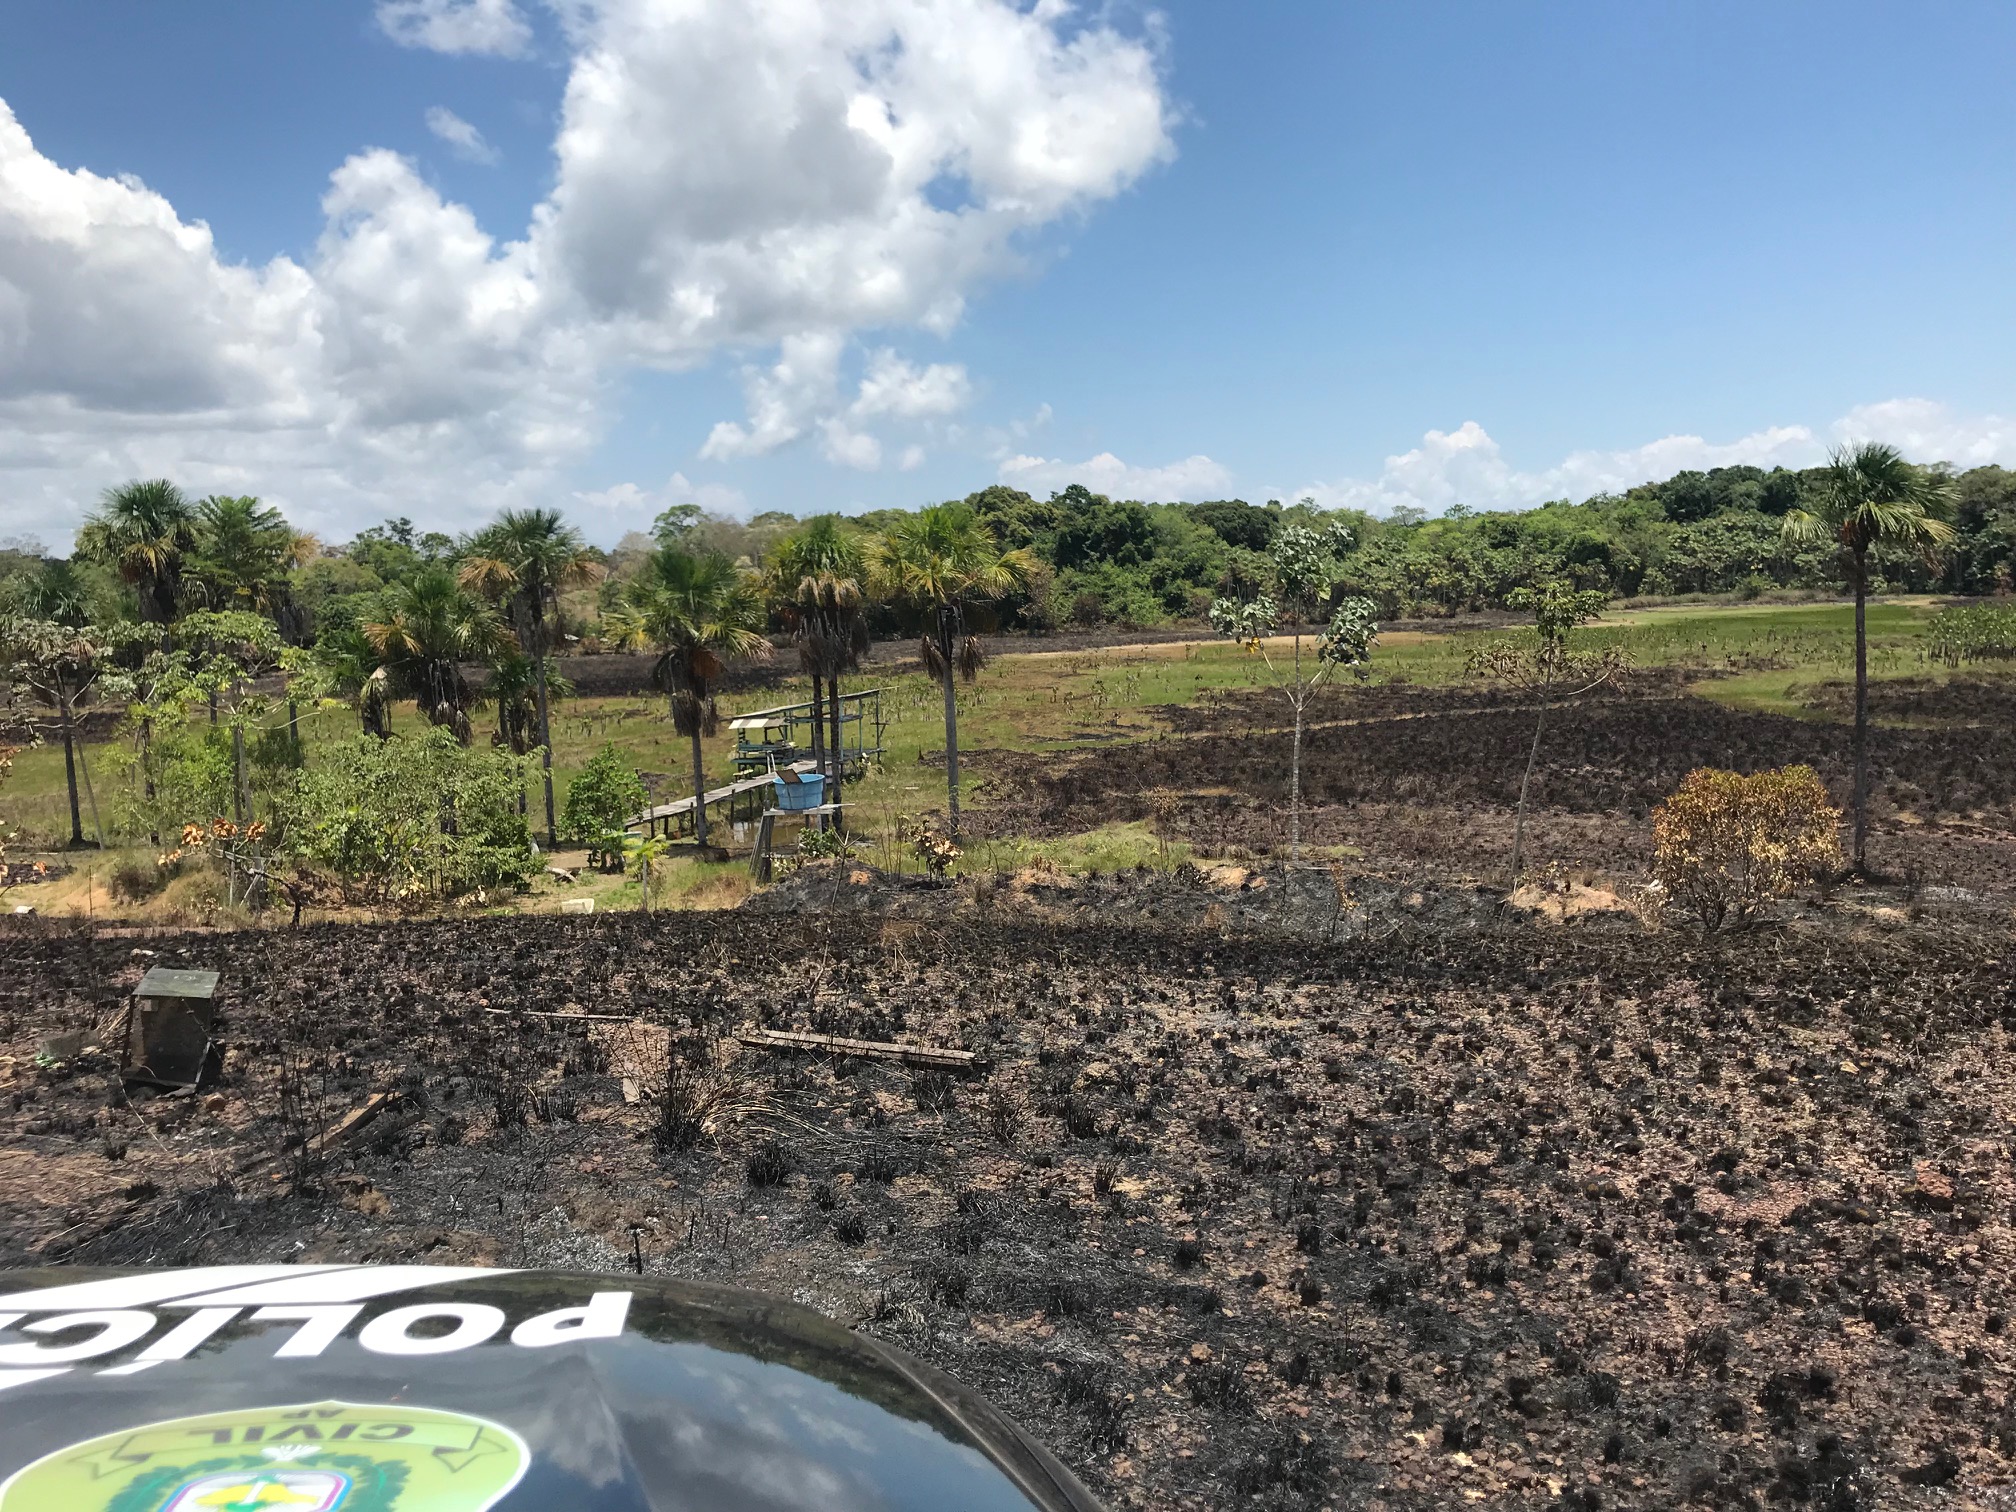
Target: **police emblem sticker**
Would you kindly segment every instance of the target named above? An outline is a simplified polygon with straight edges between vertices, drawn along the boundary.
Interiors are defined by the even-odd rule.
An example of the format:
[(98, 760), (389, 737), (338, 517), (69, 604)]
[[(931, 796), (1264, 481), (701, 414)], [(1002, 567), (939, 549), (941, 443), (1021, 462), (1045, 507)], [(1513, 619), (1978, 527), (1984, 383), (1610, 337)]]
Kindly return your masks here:
[(0, 1512), (487, 1512), (518, 1484), (531, 1460), (525, 1440), (506, 1427), (473, 1415), (415, 1406), (373, 1406), (331, 1401), (311, 1405), (245, 1409), (154, 1423), (77, 1443), (32, 1462), (0, 1484)]

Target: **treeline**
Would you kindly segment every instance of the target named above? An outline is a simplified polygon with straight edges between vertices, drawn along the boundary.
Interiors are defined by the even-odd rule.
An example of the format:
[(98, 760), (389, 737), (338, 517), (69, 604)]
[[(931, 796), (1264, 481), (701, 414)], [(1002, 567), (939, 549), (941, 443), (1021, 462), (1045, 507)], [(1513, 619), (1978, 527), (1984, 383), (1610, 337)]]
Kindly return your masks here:
[[(553, 659), (569, 651), (648, 651), (677, 733), (690, 739), (692, 791), (706, 790), (702, 736), (715, 729), (714, 692), (730, 664), (792, 653), (833, 733), (816, 724), (810, 756), (840, 798), (840, 689), (875, 635), (919, 636), (927, 670), (945, 684), (948, 828), (959, 831), (955, 681), (981, 664), (980, 629), (1207, 621), (1220, 630), (1295, 597), (1284, 565), (1321, 546), (1323, 592), (1306, 606), (1311, 623), (1350, 607), (1363, 621), (1531, 607), (1538, 593), (1588, 603), (1646, 595), (1757, 594), (1784, 589), (2008, 593), (2016, 563), (2016, 473), (1916, 468), (1880, 446), (1809, 472), (1732, 467), (1528, 511), (1386, 517), (1235, 499), (1180, 505), (1113, 499), (1073, 486), (1042, 500), (1002, 485), (916, 511), (729, 520), (680, 504), (610, 551), (593, 546), (555, 509), (515, 510), (460, 538), (392, 520), (334, 546), (315, 540), (255, 497), (189, 498), (167, 479), (109, 489), (62, 560), (25, 547), (0, 548), (0, 671), (13, 695), (0, 726), (23, 724), (38, 707), (63, 738), (72, 843), (105, 829), (79, 729), (90, 708), (124, 710), (112, 756), (125, 830), (202, 846), (220, 823), (235, 845), (256, 822), (264, 849), (374, 888), (432, 894), (505, 884), (530, 866), (535, 825), (553, 845), (562, 834), (552, 774), (551, 706), (571, 692)], [(334, 699), (355, 709), (355, 743), (308, 771), (298, 712)], [(420, 749), (392, 750), (391, 714), (405, 700), (434, 728)], [(2007, 640), (2001, 618), (1955, 627), (1957, 655)], [(542, 788), (543, 826), (527, 802), (530, 779)]]
[[(1349, 527), (1344, 590), (1371, 599), (1386, 618), (1450, 616), (1505, 608), (1517, 589), (1562, 580), (1618, 598), (1758, 594), (1839, 587), (1836, 556), (1827, 544), (1787, 544), (1781, 520), (1813, 497), (1822, 471), (1737, 467), (1694, 472), (1578, 503), (1558, 501), (1525, 511), (1481, 512), (1458, 506), (1433, 519), (1403, 509), (1390, 517), (1234, 499), (1177, 505), (1111, 499), (1074, 485), (1045, 500), (999, 485), (966, 498), (1004, 550), (1025, 549), (1034, 562), (1026, 586), (1006, 595), (991, 612), (1003, 627), (1040, 631), (1071, 625), (1151, 626), (1203, 619), (1211, 601), (1266, 581), (1266, 551), (1283, 524), (1299, 519)], [(455, 572), (471, 543), (394, 519), (333, 546), (296, 531), (257, 499), (211, 498), (187, 506), (188, 522), (154, 532), (156, 553), (175, 560), (164, 580), (138, 579), (120, 565), (130, 546), (88, 529), (72, 559), (53, 559), (22, 543), (0, 547), (0, 605), (71, 623), (157, 622), (187, 608), (252, 608), (268, 614), (291, 645), (343, 640), (373, 618), (384, 591), (433, 570)], [(659, 546), (673, 541), (759, 571), (803, 522), (779, 511), (735, 521), (684, 504), (664, 512), (651, 534), (634, 533), (612, 550), (583, 546), (595, 580), (570, 583), (558, 600), (564, 645), (592, 651), (605, 647), (601, 621)], [(1933, 564), (1909, 550), (1879, 551), (1873, 591), (1988, 595), (2016, 589), (2016, 473), (1991, 465), (1955, 475), (1954, 542)], [(916, 629), (902, 604), (870, 605), (872, 632), (891, 636)], [(910, 512), (885, 510), (848, 518), (842, 526), (867, 541)], [(149, 540), (145, 522), (128, 537)], [(786, 629), (778, 607), (769, 628)]]

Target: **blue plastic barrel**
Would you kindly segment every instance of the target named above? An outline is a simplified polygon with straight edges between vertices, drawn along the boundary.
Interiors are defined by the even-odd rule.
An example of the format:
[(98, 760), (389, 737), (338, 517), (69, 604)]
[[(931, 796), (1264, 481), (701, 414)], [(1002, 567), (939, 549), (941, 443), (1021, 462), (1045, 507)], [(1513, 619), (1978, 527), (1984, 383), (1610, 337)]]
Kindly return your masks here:
[(819, 806), (824, 800), (825, 778), (821, 773), (796, 773), (792, 774), (778, 774), (772, 778), (776, 796), (775, 806), (781, 811), (794, 812), (809, 810)]

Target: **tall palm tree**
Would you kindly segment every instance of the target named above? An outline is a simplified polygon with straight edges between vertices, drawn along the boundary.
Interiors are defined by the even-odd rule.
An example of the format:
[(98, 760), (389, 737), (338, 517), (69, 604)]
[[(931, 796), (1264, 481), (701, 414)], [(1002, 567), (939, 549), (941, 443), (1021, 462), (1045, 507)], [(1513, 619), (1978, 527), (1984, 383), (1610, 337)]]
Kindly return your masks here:
[(463, 584), (507, 600), (513, 609), (520, 641), (531, 663), (542, 765), (549, 849), (557, 844), (557, 836), (549, 710), (548, 609), (557, 610), (558, 595), (564, 588), (593, 581), (602, 571), (577, 530), (567, 524), (556, 509), (505, 510), (496, 521), (467, 542), (460, 573)]
[(829, 716), (819, 705), (822, 682), (830, 702), (831, 801), (836, 805), (835, 826), (844, 822), (840, 806), (844, 768), (844, 749), (840, 682), (842, 674), (857, 671), (869, 644), (868, 623), (867, 563), (858, 538), (845, 528), (837, 515), (818, 516), (778, 545), (771, 558), (770, 577), (774, 592), (797, 643), (801, 667), (812, 678), (816, 733)]
[(164, 651), (169, 645), (167, 628), (181, 608), (183, 563), (197, 541), (197, 518), (193, 508), (173, 482), (158, 479), (132, 482), (107, 490), (77, 535), (77, 554), (113, 567), (138, 595), (142, 622), (161, 626)]
[(194, 505), (195, 540), (186, 571), (194, 592), (207, 607), (218, 610), (247, 609), (275, 613), (287, 597), (287, 574), (311, 548), (312, 537), (297, 535), (278, 510), (251, 496), (210, 496)]
[(721, 553), (694, 554), (670, 544), (657, 550), (604, 622), (613, 640), (626, 648), (657, 650), (653, 679), (667, 691), (675, 730), (691, 739), (696, 842), (708, 844), (702, 738), (718, 727), (712, 687), (731, 658), (767, 659), (772, 649), (763, 636), (764, 608), (757, 582)]
[(1943, 471), (1918, 467), (1908, 463), (1894, 446), (1869, 442), (1833, 452), (1811, 507), (1789, 510), (1782, 525), (1784, 539), (1795, 544), (1835, 540), (1855, 602), (1854, 870), (1866, 875), (1867, 790), (1868, 786), (1867, 731), (1868, 724), (1866, 607), (1869, 553), (1879, 545), (1892, 544), (1920, 551), (1929, 561), (1955, 534), (1940, 516), (1949, 511), (1954, 497), (1954, 483)]
[(921, 649), (926, 669), (943, 688), (950, 834), (956, 839), (960, 831), (955, 677), (972, 682), (985, 660), (978, 639), (967, 631), (966, 612), (969, 605), (997, 600), (1025, 584), (1036, 563), (1026, 548), (1002, 552), (990, 527), (969, 504), (951, 502), (925, 508), (898, 521), (870, 552), (870, 581), (879, 593), (911, 604), (925, 616)]
[(365, 637), (405, 694), (414, 698), (428, 722), (452, 730), (462, 745), (470, 744), (473, 733), (469, 713), (478, 696), (461, 669), (465, 663), (490, 664), (513, 647), (512, 637), (490, 605), (461, 587), (448, 569), (434, 566), (390, 587), (381, 602), (379, 618), (362, 626)]

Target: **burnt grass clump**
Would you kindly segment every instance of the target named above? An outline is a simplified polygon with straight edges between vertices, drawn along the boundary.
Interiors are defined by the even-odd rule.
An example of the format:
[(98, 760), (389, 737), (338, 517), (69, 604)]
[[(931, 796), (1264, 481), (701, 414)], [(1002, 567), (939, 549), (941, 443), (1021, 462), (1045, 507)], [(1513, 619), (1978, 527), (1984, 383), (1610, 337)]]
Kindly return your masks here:
[[(143, 965), (132, 940), (31, 924), (0, 937), (0, 1258), (9, 1263), (175, 1264), (273, 1260), (490, 1263), (684, 1275), (786, 1294), (913, 1351), (993, 1397), (1120, 1508), (1935, 1507), (1990, 1504), (2016, 1482), (2010, 1307), (2016, 960), (2006, 931), (1787, 929), (1732, 938), (1517, 926), (1453, 935), (1410, 927), (1329, 944), (1087, 924), (1007, 924), (968, 910), (929, 927), (859, 916), (683, 915), (489, 919), (146, 938), (158, 960), (224, 972), (224, 1070), (205, 1098), (127, 1101), (103, 1050), (43, 1047), (74, 1030), (93, 1046)], [(734, 1032), (753, 1025), (855, 1032), (895, 1022), (909, 1039), (976, 1052), (972, 1077), (743, 1049)], [(357, 1136), (320, 1159), (310, 1137), (378, 1093), (393, 1094)]]

